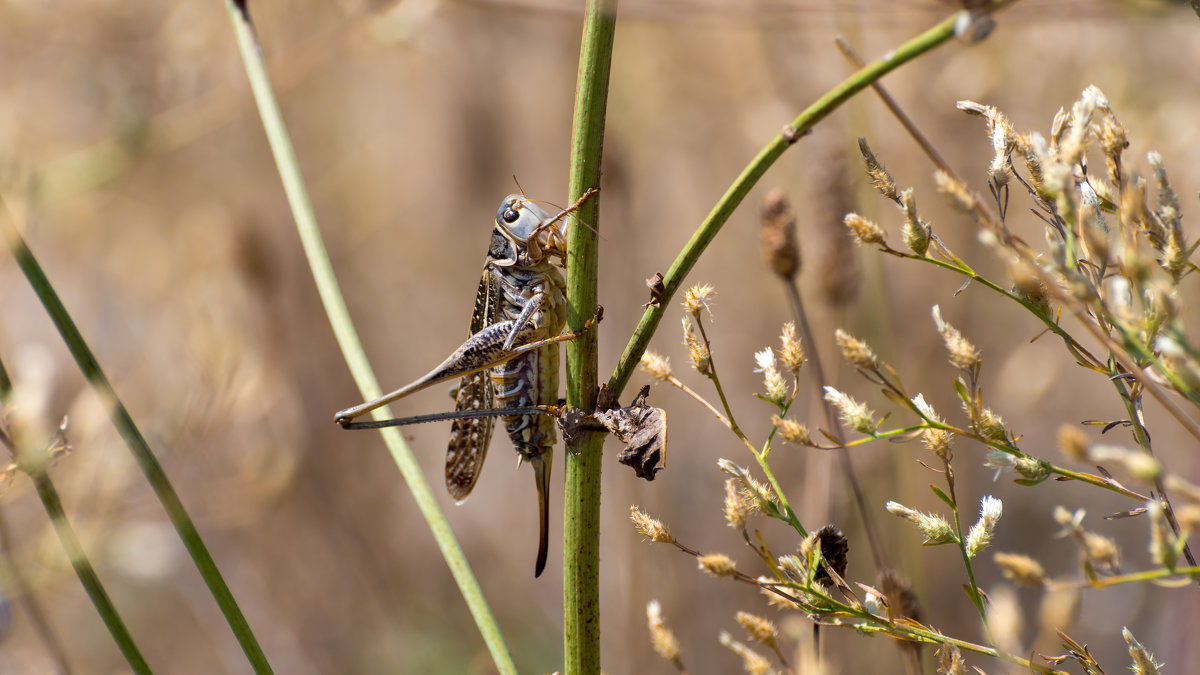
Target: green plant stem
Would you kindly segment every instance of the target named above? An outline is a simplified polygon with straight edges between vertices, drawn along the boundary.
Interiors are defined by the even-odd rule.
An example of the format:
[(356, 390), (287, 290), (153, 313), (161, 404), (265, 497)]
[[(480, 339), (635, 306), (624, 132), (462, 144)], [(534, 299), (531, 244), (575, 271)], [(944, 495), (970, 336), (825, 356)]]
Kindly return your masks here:
[(57, 490), (44, 470), (29, 472), (39, 496), (63, 548), (72, 566), (100, 616), (133, 672), (149, 674), (153, 672), (145, 660), (94, 569), (67, 517)]
[(6, 206), (0, 200), (0, 226), (6, 243), (91, 387), (99, 398), (149, 484), (155, 493), (235, 635), (247, 658), (258, 674), (272, 672), (264, 654), (187, 511), (150, 447), (116, 393), (109, 380), (21, 235), (12, 221)]
[[(226, 0), (226, 6), (232, 22), (243, 61), (309, 265), (336, 338), (364, 400), (378, 397), (381, 392), (354, 328), (328, 258), (285, 126), (248, 15), (241, 10), (245, 7)], [(381, 434), (449, 568), (498, 670), (506, 675), (516, 675), (516, 667), (475, 577), (430, 487), (400, 433), (395, 428), (381, 429)], [(392, 416), (386, 406), (375, 411), (374, 418), (379, 420)]]
[[(567, 675), (600, 675), (600, 583), (599, 579), (601, 454), (604, 436), (591, 431), (568, 445), (565, 464), (563, 596), (564, 622), (564, 670)], [(599, 187), (606, 113), (618, 0), (588, 0), (584, 16), (574, 113), (570, 161), (569, 200), (575, 202), (589, 187)], [(581, 206), (578, 217), (593, 228), (574, 226), (569, 231), (567, 266), (568, 329), (577, 329), (596, 312), (597, 294), (599, 199), (595, 197)], [(597, 331), (591, 331), (566, 345), (566, 391), (568, 405), (590, 411), (595, 405), (597, 370)]]
[(658, 304), (647, 308), (607, 384), (618, 395), (627, 383), (672, 299), (703, 252), (758, 181), (792, 143), (857, 93), (890, 72), (953, 38), (956, 13), (901, 46), (886, 56), (859, 70), (810, 106), (785, 128), (786, 134), (782, 133), (770, 141), (738, 176), (701, 224), (664, 275), (662, 299)]

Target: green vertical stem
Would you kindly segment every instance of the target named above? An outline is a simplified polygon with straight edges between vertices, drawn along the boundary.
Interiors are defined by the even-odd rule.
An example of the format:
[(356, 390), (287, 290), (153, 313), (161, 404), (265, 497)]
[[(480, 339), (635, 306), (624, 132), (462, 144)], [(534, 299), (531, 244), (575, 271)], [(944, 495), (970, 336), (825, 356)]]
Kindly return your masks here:
[(270, 665), (181, 500), (155, 455), (124, 405), (31, 251), (13, 222), (4, 204), (0, 201), (0, 233), (61, 336), (84, 376), (96, 394), (159, 501), (227, 621), (256, 673), (271, 673)]
[(148, 674), (153, 672), (143, 657), (91, 564), (75, 532), (68, 521), (58, 492), (43, 468), (30, 472), (39, 496), (72, 566), (114, 640), (134, 673)]
[[(602, 434), (586, 433), (567, 447), (565, 472), (564, 541), (564, 667), (566, 675), (600, 674), (599, 609), (599, 522)], [(571, 202), (579, 198), (590, 187), (599, 187), (604, 127), (618, 0), (588, 0), (584, 23), (574, 115), (569, 193)], [(598, 220), (599, 198), (592, 198), (581, 207), (578, 217), (592, 227), (570, 227), (567, 266), (568, 328), (577, 330), (594, 314), (597, 303)], [(586, 409), (594, 407), (597, 378), (597, 333), (593, 330), (566, 345), (567, 401), (570, 406)]]

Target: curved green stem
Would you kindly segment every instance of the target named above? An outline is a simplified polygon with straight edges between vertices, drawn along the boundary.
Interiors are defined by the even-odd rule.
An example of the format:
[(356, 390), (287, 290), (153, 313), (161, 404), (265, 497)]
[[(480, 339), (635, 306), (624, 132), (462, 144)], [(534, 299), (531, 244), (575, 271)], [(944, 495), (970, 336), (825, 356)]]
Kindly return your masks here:
[(658, 304), (647, 309), (629, 341), (607, 385), (618, 395), (627, 383), (673, 297), (703, 252), (757, 182), (791, 144), (807, 133), (819, 122), (860, 91), (890, 72), (953, 38), (956, 13), (873, 63), (859, 70), (810, 106), (786, 127), (785, 131), (770, 141), (739, 175), (713, 208), (677, 257), (664, 277), (662, 299)]
[[(285, 125), (278, 106), (245, 5), (226, 0), (226, 6), (234, 28), (243, 61), (308, 262), (326, 312), (340, 347), (364, 400), (377, 399), (381, 391), (358, 338), (326, 252)], [(448, 566), (498, 670), (505, 675), (515, 675), (517, 670), (481, 589), (431, 489), (401, 434), (394, 428), (381, 429), (381, 434)], [(380, 420), (392, 416), (385, 405), (374, 412), (375, 419)]]

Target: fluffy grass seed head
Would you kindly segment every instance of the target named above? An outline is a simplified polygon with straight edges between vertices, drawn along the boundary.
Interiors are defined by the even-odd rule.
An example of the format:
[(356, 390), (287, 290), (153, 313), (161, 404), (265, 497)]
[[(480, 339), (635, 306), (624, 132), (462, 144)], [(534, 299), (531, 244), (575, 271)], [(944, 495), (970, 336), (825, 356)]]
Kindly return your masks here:
[(931, 235), (929, 225), (919, 219), (913, 188), (908, 188), (901, 193), (900, 198), (905, 216), (905, 222), (902, 228), (902, 236), (905, 243), (913, 253), (919, 256), (924, 256), (928, 248)]
[(695, 334), (691, 319), (685, 315), (682, 319), (682, 324), (684, 335), (684, 343), (688, 349), (689, 357), (694, 368), (701, 374), (705, 376), (710, 376), (712, 372), (712, 357), (707, 345), (698, 339)]
[(964, 183), (943, 170), (937, 170), (934, 175), (937, 190), (948, 199), (951, 206), (960, 212), (967, 213), (973, 211), (976, 206), (976, 200), (974, 195)]
[(701, 555), (697, 557), (699, 568), (707, 573), (717, 577), (735, 577), (737, 573), (734, 561), (726, 555), (719, 553)]
[(778, 630), (772, 622), (765, 618), (739, 610), (735, 616), (736, 622), (746, 630), (751, 639), (772, 649), (776, 648), (777, 644)]
[(855, 213), (848, 213), (844, 219), (844, 224), (849, 230), (851, 235), (857, 244), (865, 246), (874, 245), (885, 245), (885, 233), (878, 225)]
[(1080, 462), (1088, 461), (1089, 440), (1086, 434), (1075, 425), (1064, 424), (1059, 428), (1057, 439), (1060, 450), (1066, 456)]
[(765, 397), (778, 405), (782, 406), (786, 403), (788, 396), (787, 384), (778, 369), (775, 356), (771, 348), (767, 347), (755, 354), (756, 365), (755, 372), (763, 372)]
[(672, 374), (669, 358), (651, 350), (647, 349), (643, 354), (640, 360), (640, 368), (657, 380), (664, 381), (670, 378)]
[(794, 445), (810, 447), (816, 447), (805, 425), (790, 419), (784, 419), (774, 414), (771, 419), (774, 426), (781, 439), (786, 443)]
[(949, 355), (951, 364), (960, 369), (969, 372), (975, 370), (981, 364), (981, 356), (978, 350), (955, 328), (943, 320), (939, 305), (934, 305), (932, 309), (932, 315), (938, 331), (942, 336)]
[(1156, 662), (1153, 654), (1134, 638), (1133, 634), (1127, 628), (1123, 627), (1122, 636), (1127, 644), (1130, 656), (1133, 661), (1131, 669), (1135, 675), (1158, 675), (1164, 665)]
[(718, 459), (718, 467), (738, 482), (743, 495), (755, 509), (766, 515), (772, 516), (778, 513), (778, 507), (775, 503), (774, 493), (765, 485), (752, 478), (744, 469), (728, 459)]
[(651, 517), (642, 511), (635, 505), (631, 505), (630, 510), (630, 517), (637, 530), (653, 542), (658, 543), (674, 543), (674, 539), (669, 533), (664, 525), (658, 520)]
[(745, 672), (749, 675), (770, 675), (776, 672), (771, 666), (768, 659), (742, 644), (734, 640), (728, 632), (722, 631), (719, 635), (719, 642), (742, 659)]
[(1166, 569), (1175, 569), (1178, 553), (1177, 540), (1172, 529), (1167, 521), (1162, 504), (1155, 499), (1147, 502), (1146, 507), (1150, 522), (1151, 538), (1149, 550), (1153, 560)]
[(824, 398), (836, 408), (843, 423), (861, 433), (869, 435), (874, 435), (876, 426), (873, 417), (873, 412), (866, 405), (839, 391), (832, 386), (826, 385), (824, 389), (825, 393)]
[[(938, 457), (947, 462), (954, 458), (951, 446), (954, 436), (952, 432), (941, 429), (927, 428), (921, 431), (922, 441), (927, 448), (935, 453)], [(925, 400), (922, 394), (917, 394), (911, 401), (926, 418), (935, 422), (943, 422), (943, 420)]]
[(981, 502), (980, 517), (968, 533), (965, 546), (968, 558), (973, 558), (990, 543), (993, 537), (996, 525), (1003, 512), (1003, 505), (1001, 501), (989, 495), (982, 498)]
[(858, 140), (860, 152), (864, 160), (865, 167), (871, 181), (871, 186), (887, 199), (896, 201), (898, 197), (895, 181), (891, 175), (881, 164), (871, 150), (865, 138), (860, 137)]
[(738, 487), (734, 479), (730, 478), (725, 481), (725, 495), (723, 512), (728, 525), (735, 530), (742, 530), (746, 525), (751, 514), (756, 510), (754, 505)]
[(878, 370), (879, 364), (877, 358), (866, 342), (839, 328), (835, 332), (835, 340), (843, 358), (857, 367), (870, 371)]
[(936, 652), (936, 656), (938, 661), (938, 667), (937, 671), (939, 675), (966, 675), (966, 666), (960, 650), (957, 646), (951, 645), (941, 645)]
[(715, 288), (709, 284), (695, 284), (686, 291), (684, 297), (682, 304), (686, 311), (698, 320), (701, 312), (707, 310), (711, 315), (711, 309), (709, 305), (715, 295)]
[(946, 520), (937, 515), (925, 514), (893, 501), (888, 501), (885, 508), (891, 513), (907, 520), (912, 523), (921, 531), (924, 538), (922, 543), (926, 545), (937, 545), (951, 543), (957, 541), (953, 530)]
[(801, 265), (801, 256), (796, 240), (796, 217), (783, 189), (775, 188), (768, 192), (764, 200), (761, 212), (759, 235), (761, 252), (764, 260), (774, 273), (781, 278), (790, 280), (799, 272)]
[(780, 337), (780, 359), (786, 369), (794, 375), (798, 374), (805, 360), (805, 355), (801, 341), (797, 334), (795, 323), (790, 321), (784, 324)]
[(993, 555), (993, 560), (1001, 570), (1005, 577), (1020, 585), (1035, 586), (1044, 586), (1047, 581), (1047, 576), (1043, 567), (1039, 562), (1028, 556), (1018, 554), (998, 552)]
[(666, 626), (662, 616), (661, 604), (656, 600), (652, 600), (647, 605), (647, 617), (651, 643), (656, 653), (664, 659), (674, 662), (680, 662), (680, 649), (678, 641), (673, 632)]

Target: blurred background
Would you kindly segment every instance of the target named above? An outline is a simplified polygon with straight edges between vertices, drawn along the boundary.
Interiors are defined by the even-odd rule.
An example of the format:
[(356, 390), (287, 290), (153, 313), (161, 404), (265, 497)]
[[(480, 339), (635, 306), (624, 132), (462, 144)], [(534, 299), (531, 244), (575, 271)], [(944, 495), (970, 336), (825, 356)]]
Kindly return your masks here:
[[(403, 482), (375, 433), (339, 431), (331, 414), (359, 400), (317, 299), (221, 3), (192, 0), (152, 4), (96, 0), (72, 4), (0, 2), (0, 189), (53, 282), (183, 497), (278, 673), (488, 673), (491, 660)], [(529, 195), (564, 203), (581, 4), (540, 0), (291, 0), (250, 7), (335, 267), (370, 358), (386, 390), (422, 375), (463, 340), (496, 208), (517, 177)], [(750, 395), (761, 388), (752, 353), (773, 344), (790, 312), (781, 286), (759, 260), (757, 211), (767, 188), (782, 187), (797, 207), (804, 264), (800, 281), (822, 354), (841, 387), (881, 412), (892, 410), (875, 389), (836, 361), (830, 345), (837, 326), (861, 336), (945, 417), (960, 421), (949, 366), (929, 313), (933, 304), (982, 350), (984, 393), (1031, 453), (1075, 468), (1054, 446), (1061, 423), (1124, 416), (1111, 387), (1080, 368), (1018, 308), (932, 268), (844, 247), (840, 219), (850, 209), (878, 219), (897, 243), (901, 216), (863, 187), (854, 138), (865, 135), (902, 186), (914, 186), (924, 215), (955, 252), (1003, 283), (1004, 268), (935, 193), (929, 162), (867, 91), (786, 152), (715, 241), (688, 280), (717, 286), (708, 333), (737, 418), (753, 439), (764, 439), (772, 409)], [(665, 270), (712, 205), (754, 154), (797, 114), (851, 71), (831, 42), (840, 33), (872, 60), (935, 23), (954, 8), (929, 0), (625, 1), (621, 6), (607, 120), (601, 232), (601, 374), (610, 373), (648, 298), (644, 278)], [(1188, 217), (1200, 186), (1200, 24), (1186, 5), (1145, 1), (1025, 0), (998, 16), (995, 34), (976, 47), (952, 42), (883, 80), (958, 172), (982, 190), (992, 149), (981, 122), (954, 110), (961, 98), (997, 105), (1024, 131), (1041, 131), (1090, 84), (1101, 88), (1130, 132), (1129, 166), (1146, 176), (1145, 152), (1160, 150)], [(52, 470), (76, 528), (152, 666), (160, 673), (248, 673), (239, 649), (158, 505), (9, 255), (0, 256), (0, 357), (48, 425), (69, 413), (73, 452)], [(603, 665), (608, 673), (670, 673), (646, 639), (645, 603), (659, 599), (693, 673), (736, 672), (741, 661), (716, 643), (721, 629), (743, 639), (732, 614), (745, 609), (779, 620), (792, 647), (808, 638), (809, 625), (778, 614), (750, 587), (708, 578), (681, 552), (643, 542), (628, 522), (629, 505), (638, 503), (693, 549), (727, 552), (751, 575), (765, 570), (721, 517), (724, 478), (716, 459), (754, 464), (745, 449), (693, 401), (659, 385), (650, 400), (669, 411), (668, 468), (649, 484), (615, 462), (616, 442), (606, 445), (602, 527)], [(406, 428), (524, 673), (561, 668), (561, 457), (555, 466), (550, 563), (541, 580), (532, 577), (537, 531), (533, 483), (499, 432), (485, 474), (468, 503), (456, 507), (440, 486), (448, 423)], [(61, 552), (25, 476), (4, 485), (0, 506), (11, 540), (1, 579), (6, 602), (0, 673), (53, 673), (54, 662), (16, 601), (11, 564), (19, 563), (76, 673), (115, 673), (126, 668)], [(965, 516), (989, 493), (1006, 503), (994, 550), (1032, 554), (1056, 577), (1078, 576), (1075, 544), (1054, 537), (1053, 506), (1088, 509), (1084, 525), (1119, 542), (1126, 571), (1149, 567), (1145, 521), (1100, 519), (1134, 505), (1110, 493), (1066, 482), (1023, 488), (983, 467), (983, 449), (960, 444), (955, 458)], [(956, 550), (922, 548), (915, 530), (883, 511), (886, 500), (937, 510), (920, 445), (878, 443), (854, 450), (853, 459), (893, 563), (912, 580), (927, 622), (960, 638), (983, 641)], [(1132, 585), (1082, 594), (1068, 631), (1115, 673), (1129, 664), (1120, 629), (1126, 626), (1177, 673), (1197, 667), (1195, 591)], [(785, 447), (771, 456), (777, 475), (811, 528), (834, 521), (851, 537), (849, 580), (874, 583), (875, 570), (843, 482), (826, 454)], [(822, 636), (834, 672), (900, 672), (891, 640), (827, 629)], [(1197, 481), (1196, 447), (1159, 408), (1147, 407), (1148, 422), (1167, 468)], [(674, 301), (650, 346), (672, 358), (680, 378), (715, 401), (710, 385), (689, 369)], [(1025, 620), (1015, 628), (1023, 650), (1063, 651), (1037, 622), (1042, 593), (1022, 590), (1015, 597)], [(436, 387), (393, 406), (398, 415), (448, 410), (447, 387)], [(1014, 191), (1012, 227), (1040, 242), (1040, 226)], [(795, 550), (795, 536), (771, 523), (758, 523), (777, 555)], [(981, 588), (998, 592), (1006, 583), (986, 553), (976, 566)], [(792, 416), (822, 428), (819, 407), (806, 389)], [(996, 661), (972, 659), (989, 672), (1004, 672)], [(625, 398), (649, 379), (639, 372)]]

